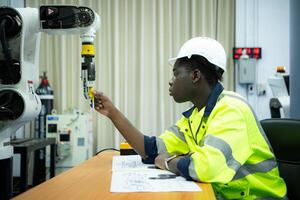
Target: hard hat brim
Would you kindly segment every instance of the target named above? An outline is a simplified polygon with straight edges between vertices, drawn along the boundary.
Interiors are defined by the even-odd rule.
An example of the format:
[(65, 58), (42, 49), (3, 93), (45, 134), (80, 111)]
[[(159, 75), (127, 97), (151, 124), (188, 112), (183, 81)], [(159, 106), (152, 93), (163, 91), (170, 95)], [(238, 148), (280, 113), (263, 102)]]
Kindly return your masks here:
[[(170, 66), (174, 66), (175, 63), (177, 59), (183, 58), (183, 57), (188, 57), (186, 56), (180, 57), (174, 57), (169, 59), (168, 61), (170, 65)], [(220, 68), (225, 72), (226, 72), (226, 69), (223, 65), (222, 67), (211, 62), (210, 61), (209, 59), (208, 62), (209, 62)]]

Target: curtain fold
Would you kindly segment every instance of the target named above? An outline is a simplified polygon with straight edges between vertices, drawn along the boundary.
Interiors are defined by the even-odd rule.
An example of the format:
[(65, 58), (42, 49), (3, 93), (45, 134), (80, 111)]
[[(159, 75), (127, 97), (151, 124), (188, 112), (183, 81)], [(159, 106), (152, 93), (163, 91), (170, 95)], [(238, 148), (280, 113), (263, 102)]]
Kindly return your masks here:
[[(223, 1), (219, 0), (94, 0), (64, 0), (60, 1), (48, 0), (26, 0), (26, 6), (35, 7), (45, 4), (65, 4), (91, 7), (101, 16), (101, 27), (97, 33), (95, 41), (96, 51), (95, 61), (96, 67), (96, 89), (103, 91), (137, 128), (147, 135), (159, 135), (163, 130), (171, 125), (180, 117), (181, 113), (191, 105), (187, 103), (177, 105), (168, 94), (168, 83), (172, 75), (172, 68), (168, 63), (168, 58), (176, 56), (181, 45), (191, 37), (200, 36), (214, 37), (224, 45), (228, 59), (227, 66), (228, 70), (224, 77), (224, 86), (228, 89), (233, 89), (233, 66), (231, 53), (234, 42), (234, 0)], [(88, 103), (84, 100), (80, 78), (81, 60), (80, 54), (81, 48), (80, 37), (76, 35), (52, 36), (42, 34), (40, 53), (40, 73), (46, 70), (51, 85), (54, 90), (54, 108), (60, 113), (67, 109), (76, 107), (83, 111), (89, 111)], [(121, 138), (109, 120), (97, 113), (90, 111), (93, 116), (94, 143), (97, 150), (113, 146), (117, 147)]]

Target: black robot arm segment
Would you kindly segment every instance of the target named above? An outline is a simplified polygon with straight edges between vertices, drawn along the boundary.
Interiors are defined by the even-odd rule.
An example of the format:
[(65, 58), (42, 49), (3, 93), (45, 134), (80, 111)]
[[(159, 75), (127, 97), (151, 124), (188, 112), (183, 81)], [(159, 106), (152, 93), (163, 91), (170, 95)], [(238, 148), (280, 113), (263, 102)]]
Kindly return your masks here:
[(1, 69), (0, 78), (0, 83), (3, 84), (14, 84), (18, 82), (20, 78), (20, 64), (19, 60), (13, 59), (14, 55), (12, 55), (12, 52), (10, 47), (9, 40), (14, 38), (20, 34), (21, 28), (21, 20), (19, 16), (15, 11), (10, 8), (2, 8), (3, 13), (2, 11), (0, 14), (0, 41), (2, 49), (2, 52), (3, 56), (1, 57), (0, 55), (0, 71)]
[(93, 11), (89, 8), (85, 7), (65, 6), (41, 6), (40, 9), (40, 13), (41, 27), (44, 29), (65, 29), (82, 27), (86, 27), (90, 26), (93, 22), (95, 18)]

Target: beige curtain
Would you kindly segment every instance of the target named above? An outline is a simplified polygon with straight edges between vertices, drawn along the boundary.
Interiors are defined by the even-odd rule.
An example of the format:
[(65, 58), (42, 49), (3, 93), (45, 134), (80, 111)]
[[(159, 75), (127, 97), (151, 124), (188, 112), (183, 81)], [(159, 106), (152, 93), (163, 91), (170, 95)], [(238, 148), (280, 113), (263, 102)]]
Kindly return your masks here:
[[(115, 104), (130, 120), (133, 124), (145, 134), (150, 135), (158, 135), (166, 128), (173, 124), (180, 116), (182, 111), (187, 108), (190, 104), (175, 104), (168, 94), (168, 82), (172, 75), (172, 69), (167, 62), (168, 58), (175, 56), (181, 45), (190, 38), (196, 36), (207, 36), (215, 38), (223, 44), (228, 55), (228, 70), (224, 78), (224, 84), (227, 89), (233, 89), (233, 69), (231, 52), (234, 42), (234, 0), (95, 0), (67, 0), (63, 1), (45, 0), (26, 0), (26, 6), (35, 7), (44, 4), (67, 4), (92, 7), (101, 16), (101, 27), (96, 36), (96, 54), (95, 61), (97, 68), (96, 88), (109, 96)], [(54, 108), (60, 113), (69, 108), (76, 107), (84, 111), (89, 111), (88, 104), (83, 98), (80, 77), (80, 68), (81, 63), (80, 52), (81, 45), (79, 35), (51, 36), (42, 33), (40, 56), (40, 73), (46, 70), (55, 94)], [(108, 147), (118, 146), (120, 139), (117, 131), (108, 119), (93, 112), (95, 149), (99, 150)]]

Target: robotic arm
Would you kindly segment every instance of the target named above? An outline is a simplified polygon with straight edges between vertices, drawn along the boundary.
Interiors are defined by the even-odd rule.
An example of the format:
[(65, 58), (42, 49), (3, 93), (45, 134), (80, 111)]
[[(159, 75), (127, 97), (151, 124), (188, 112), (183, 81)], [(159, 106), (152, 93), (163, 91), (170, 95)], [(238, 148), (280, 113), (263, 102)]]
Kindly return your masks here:
[(82, 64), (81, 77), (83, 84), (83, 92), (86, 99), (90, 102), (92, 108), (94, 104), (93, 85), (95, 80), (95, 65), (93, 61), (94, 55), (94, 40), (95, 34), (100, 25), (100, 17), (91, 9), (86, 7), (64, 6), (52, 6), (42, 6), (38, 9), (34, 8), (20, 8), (0, 7), (0, 160), (2, 155), (12, 156), (12, 149), (9, 143), (10, 134), (14, 132), (20, 127), (33, 119), (39, 114), (41, 107), (41, 103), (39, 98), (35, 93), (35, 89), (38, 84), (38, 73), (40, 32), (45, 32), (49, 34), (80, 34), (82, 41)]
[(51, 34), (80, 34), (82, 41), (82, 50), (81, 54), (83, 59), (82, 64), (81, 78), (83, 83), (83, 92), (86, 99), (90, 100), (91, 107), (94, 108), (93, 84), (95, 80), (95, 65), (93, 61), (94, 53), (94, 40), (97, 29), (99, 29), (100, 25), (100, 18), (94, 11), (89, 8), (85, 7), (63, 6), (40, 6), (40, 15), (41, 31)]
[(91, 107), (94, 108), (93, 84), (95, 80), (95, 65), (93, 61), (94, 54), (94, 40), (97, 29), (99, 29), (100, 25), (100, 17), (94, 11), (89, 8), (85, 7), (63, 6), (40, 6), (40, 19), (41, 31), (45, 32), (49, 34), (80, 34), (82, 41), (82, 50), (81, 54), (83, 59), (82, 64), (81, 78), (83, 83), (83, 92), (86, 99), (90, 100)]

